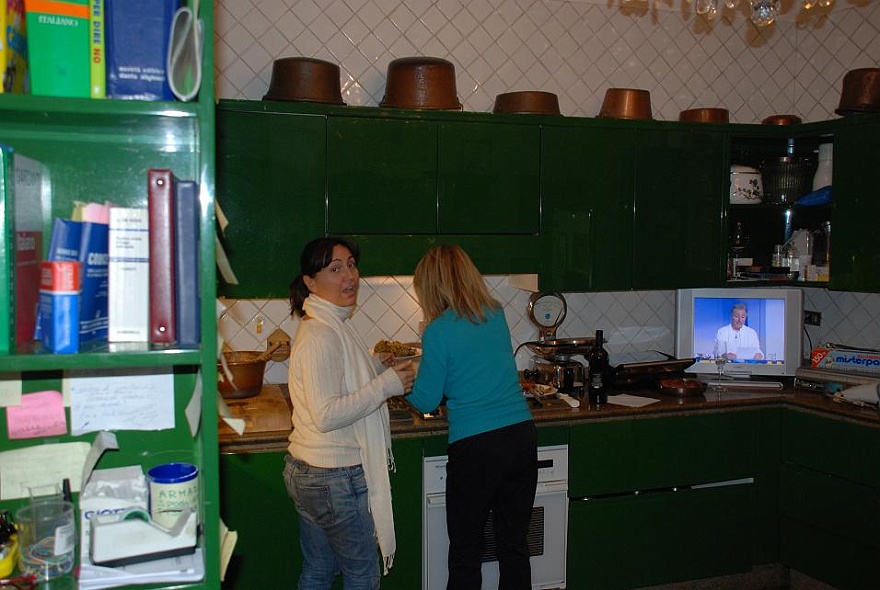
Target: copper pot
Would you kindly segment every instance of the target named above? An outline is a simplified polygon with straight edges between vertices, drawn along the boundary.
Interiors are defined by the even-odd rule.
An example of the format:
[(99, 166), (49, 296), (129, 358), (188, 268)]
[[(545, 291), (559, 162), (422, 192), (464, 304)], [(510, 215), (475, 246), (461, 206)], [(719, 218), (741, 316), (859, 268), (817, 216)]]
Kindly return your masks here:
[(560, 110), (557, 94), (541, 91), (517, 91), (497, 95), (494, 104), (493, 113), (500, 114), (539, 114), (560, 115)]
[(679, 121), (684, 122), (711, 123), (729, 123), (729, 110), (722, 108), (694, 108), (681, 111), (679, 115)]
[(839, 106), (835, 112), (840, 115), (847, 116), (868, 113), (880, 112), (880, 68), (861, 68), (848, 71), (844, 76), (842, 92)]
[(231, 381), (224, 371), (221, 362), (217, 362), (218, 378), (218, 390), (223, 398), (232, 399), (239, 399), (253, 397), (259, 394), (262, 388), (265, 369), (268, 356), (266, 352), (250, 351), (232, 351), (223, 353), (231, 377)]
[(608, 88), (606, 92), (598, 117), (638, 120), (652, 120), (652, 114), (649, 91), (640, 89), (620, 88)]
[(447, 110), (461, 110), (462, 106), (457, 96), (454, 64), (444, 59), (433, 57), (409, 57), (392, 60), (388, 65), (385, 94), (379, 106), (384, 107)]
[(291, 57), (274, 60), (271, 80), (267, 93), (262, 100), (314, 102), (345, 105), (341, 95), (340, 76), (340, 69), (338, 65), (318, 59), (305, 57)]
[(782, 115), (772, 115), (762, 120), (762, 124), (769, 125), (788, 125), (799, 124), (802, 122), (801, 118), (795, 115), (787, 114)]

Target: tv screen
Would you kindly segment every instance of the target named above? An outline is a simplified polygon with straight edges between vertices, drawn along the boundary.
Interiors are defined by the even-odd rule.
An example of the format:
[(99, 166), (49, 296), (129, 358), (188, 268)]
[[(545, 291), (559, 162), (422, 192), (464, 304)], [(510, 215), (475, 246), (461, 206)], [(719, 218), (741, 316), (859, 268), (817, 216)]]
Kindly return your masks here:
[(695, 358), (695, 363), (686, 370), (693, 373), (717, 373), (715, 358), (727, 358), (724, 375), (735, 377), (764, 376), (793, 376), (802, 362), (803, 296), (799, 289), (756, 288), (711, 288), (678, 290), (676, 304), (676, 357), (681, 358)]

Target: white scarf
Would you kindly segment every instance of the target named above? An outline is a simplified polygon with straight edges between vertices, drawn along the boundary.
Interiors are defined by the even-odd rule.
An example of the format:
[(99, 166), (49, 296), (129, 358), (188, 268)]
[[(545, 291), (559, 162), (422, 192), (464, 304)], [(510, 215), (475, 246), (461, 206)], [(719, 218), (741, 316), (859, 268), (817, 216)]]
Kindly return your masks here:
[[(387, 404), (383, 404), (377, 411), (352, 424), (358, 442), (368, 490), (369, 503), (379, 547), (383, 558), (383, 574), (387, 575), (392, 565), (396, 549), (390, 483), (388, 471), (395, 468), (391, 446), (390, 423)], [(330, 327), (339, 337), (343, 347), (345, 384), (349, 391), (357, 391), (378, 375), (367, 348), (348, 321), (356, 307), (339, 307), (311, 293), (304, 301), (303, 308), (309, 317)]]

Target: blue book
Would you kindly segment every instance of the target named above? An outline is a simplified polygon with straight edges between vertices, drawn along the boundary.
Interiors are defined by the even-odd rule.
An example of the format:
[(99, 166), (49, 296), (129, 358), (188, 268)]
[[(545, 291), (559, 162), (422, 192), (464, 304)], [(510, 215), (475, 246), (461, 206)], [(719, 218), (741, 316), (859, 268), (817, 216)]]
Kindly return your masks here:
[(175, 100), (167, 79), (166, 63), (170, 37), (170, 30), (174, 14), (181, 5), (181, 0), (105, 0), (104, 4), (106, 75), (106, 98), (138, 100)]
[[(47, 257), (48, 261), (81, 261), (81, 289), (79, 310), (80, 342), (107, 341), (108, 325), (108, 225), (99, 223), (74, 221), (67, 219), (55, 218)], [(48, 318), (43, 317), (42, 311), (35, 327), (35, 339), (41, 339), (44, 323)]]
[(200, 344), (199, 255), (199, 213), (198, 184), (191, 180), (176, 180), (175, 185), (174, 206), (175, 276), (177, 339), (178, 345), (185, 348), (196, 347)]

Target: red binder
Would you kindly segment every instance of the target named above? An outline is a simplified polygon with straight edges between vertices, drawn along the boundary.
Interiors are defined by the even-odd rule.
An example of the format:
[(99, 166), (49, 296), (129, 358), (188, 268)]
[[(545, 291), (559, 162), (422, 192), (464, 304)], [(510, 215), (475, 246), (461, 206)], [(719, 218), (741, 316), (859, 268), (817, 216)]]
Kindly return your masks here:
[(149, 246), (150, 264), (149, 276), (150, 294), (150, 327), (149, 336), (151, 344), (171, 345), (176, 343), (175, 286), (174, 219), (174, 208), (175, 178), (171, 170), (161, 169), (148, 169)]

